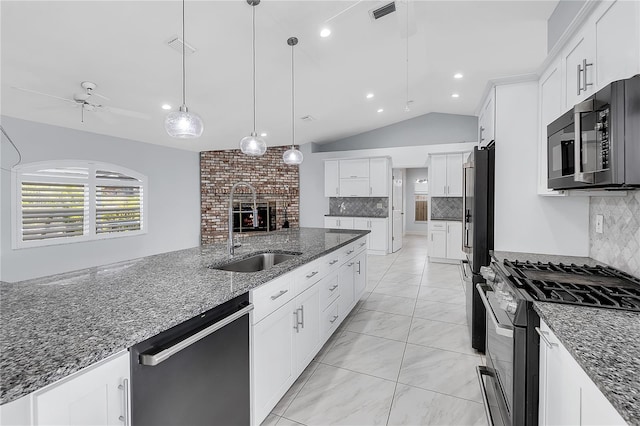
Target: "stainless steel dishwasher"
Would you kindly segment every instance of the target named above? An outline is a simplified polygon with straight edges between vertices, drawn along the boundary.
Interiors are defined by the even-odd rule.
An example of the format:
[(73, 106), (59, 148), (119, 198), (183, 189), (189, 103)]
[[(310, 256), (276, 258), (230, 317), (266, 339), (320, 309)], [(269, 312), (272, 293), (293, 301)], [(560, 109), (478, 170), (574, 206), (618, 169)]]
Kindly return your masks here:
[(250, 425), (250, 312), (253, 308), (247, 293), (142, 342), (131, 348), (131, 416), (133, 426), (184, 425)]

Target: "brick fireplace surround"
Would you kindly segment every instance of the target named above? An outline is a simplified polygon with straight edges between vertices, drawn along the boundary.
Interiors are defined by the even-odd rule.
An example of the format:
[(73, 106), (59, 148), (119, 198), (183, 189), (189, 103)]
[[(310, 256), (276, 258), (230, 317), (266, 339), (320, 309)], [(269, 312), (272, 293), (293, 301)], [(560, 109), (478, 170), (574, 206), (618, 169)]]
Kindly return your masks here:
[[(286, 205), (290, 227), (295, 228), (299, 227), (299, 166), (287, 166), (282, 159), (282, 154), (290, 147), (269, 147), (263, 157), (252, 157), (242, 154), (240, 150), (206, 151), (200, 153), (201, 195), (201, 244), (226, 241), (228, 232), (228, 203), (231, 187), (239, 181), (245, 181), (256, 188), (259, 201), (276, 201), (277, 229), (281, 229), (284, 222), (284, 209)], [(235, 189), (234, 200), (246, 201), (251, 200), (251, 192), (247, 187), (242, 186)]]

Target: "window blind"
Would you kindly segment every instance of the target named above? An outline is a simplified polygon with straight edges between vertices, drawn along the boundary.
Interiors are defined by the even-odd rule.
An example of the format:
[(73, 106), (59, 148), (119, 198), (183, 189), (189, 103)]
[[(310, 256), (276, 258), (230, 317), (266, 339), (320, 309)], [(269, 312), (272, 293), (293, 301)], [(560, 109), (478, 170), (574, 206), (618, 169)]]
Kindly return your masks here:
[(142, 192), (140, 187), (136, 186), (96, 186), (96, 234), (132, 231), (136, 231), (141, 229), (142, 219)]
[(88, 189), (84, 184), (65, 184), (30, 182), (23, 181), (21, 185), (22, 233), (22, 241), (28, 241), (72, 237), (84, 234), (86, 210), (86, 200)]

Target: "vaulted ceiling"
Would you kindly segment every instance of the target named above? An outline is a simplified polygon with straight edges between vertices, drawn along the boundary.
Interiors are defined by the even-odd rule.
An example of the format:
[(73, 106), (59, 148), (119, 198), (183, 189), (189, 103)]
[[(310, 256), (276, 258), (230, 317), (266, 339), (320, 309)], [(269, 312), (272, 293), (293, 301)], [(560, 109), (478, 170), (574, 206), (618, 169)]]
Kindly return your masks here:
[[(473, 115), (488, 79), (534, 72), (546, 56), (546, 22), (558, 1), (398, 1), (396, 12), (374, 21), (368, 12), (387, 3), (379, 1), (263, 1), (256, 9), (257, 41), (257, 132), (266, 132), (268, 145), (291, 144), (291, 49), (285, 41), (292, 35), (301, 40), (295, 50), (296, 72), (296, 143), (331, 141), (431, 112)], [(244, 1), (186, 1), (186, 42), (197, 50), (187, 57), (187, 106), (202, 116), (205, 126), (203, 137), (193, 140), (171, 139), (164, 130), (165, 102), (176, 108), (181, 104), (181, 55), (167, 45), (167, 41), (181, 33), (181, 1), (1, 1), (1, 111), (4, 115), (195, 151), (236, 148), (240, 139), (252, 130), (251, 51), (251, 7)], [(11, 88), (20, 87), (69, 99), (83, 91), (81, 81), (92, 81), (108, 100), (92, 97), (98, 104), (146, 113), (148, 120), (103, 111), (86, 111), (81, 123), (81, 109), (69, 102)], [(407, 7), (409, 12), (408, 64), (410, 112), (404, 110), (407, 97)], [(323, 26), (331, 27), (331, 36), (322, 39), (318, 34)], [(315, 120), (308, 122), (299, 119), (308, 114)], [(458, 72), (465, 76), (461, 79), (452, 78)]]

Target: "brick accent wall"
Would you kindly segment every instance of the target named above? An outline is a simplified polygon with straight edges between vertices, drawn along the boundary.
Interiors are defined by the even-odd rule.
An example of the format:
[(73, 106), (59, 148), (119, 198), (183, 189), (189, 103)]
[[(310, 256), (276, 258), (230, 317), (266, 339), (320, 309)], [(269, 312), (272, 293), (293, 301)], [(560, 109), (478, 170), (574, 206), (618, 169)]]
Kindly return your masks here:
[[(228, 233), (228, 203), (231, 187), (240, 180), (255, 186), (259, 200), (276, 202), (277, 229), (281, 229), (284, 222), (284, 210), (286, 206), (290, 228), (297, 228), (299, 224), (299, 166), (289, 166), (282, 161), (282, 154), (290, 147), (268, 147), (266, 154), (261, 157), (251, 157), (243, 154), (238, 150), (208, 151), (200, 152), (201, 198), (201, 244), (226, 241)], [(236, 200), (251, 200), (251, 192), (247, 187), (241, 186), (236, 189), (234, 196)]]

